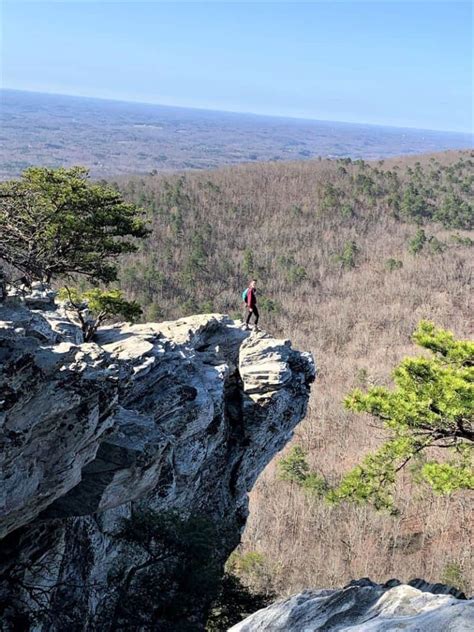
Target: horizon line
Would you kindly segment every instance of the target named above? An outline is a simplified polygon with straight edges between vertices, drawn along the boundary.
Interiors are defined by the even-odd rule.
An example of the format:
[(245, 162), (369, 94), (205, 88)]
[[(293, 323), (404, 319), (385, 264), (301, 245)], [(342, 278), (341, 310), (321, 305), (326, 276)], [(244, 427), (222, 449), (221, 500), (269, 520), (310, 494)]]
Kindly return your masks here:
[(68, 93), (61, 93), (49, 91), (28, 90), (15, 88), (4, 87), (0, 87), (0, 92), (18, 92), (22, 93), (82, 99), (118, 103), (171, 108), (186, 110), (195, 110), (201, 112), (217, 113), (246, 116), (316, 123), (318, 122), (367, 127), (387, 128), (397, 130), (404, 130), (444, 134), (456, 134), (462, 136), (468, 136), (472, 139), (474, 131), (465, 131), (441, 129), (423, 128), (375, 123), (347, 121), (343, 121), (330, 119), (309, 118), (285, 115), (265, 114), (246, 111), (225, 110), (221, 110), (214, 108), (196, 107), (146, 101), (131, 100), (123, 98), (102, 97)]

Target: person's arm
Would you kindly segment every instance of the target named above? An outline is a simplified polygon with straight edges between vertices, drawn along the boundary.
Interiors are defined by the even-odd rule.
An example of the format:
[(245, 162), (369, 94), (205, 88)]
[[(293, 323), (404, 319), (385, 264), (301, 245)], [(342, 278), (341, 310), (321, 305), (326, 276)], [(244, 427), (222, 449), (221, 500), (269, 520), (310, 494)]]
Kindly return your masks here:
[(251, 309), (252, 311), (253, 301), (253, 289), (251, 288), (250, 287), (247, 293), (247, 305), (250, 311)]

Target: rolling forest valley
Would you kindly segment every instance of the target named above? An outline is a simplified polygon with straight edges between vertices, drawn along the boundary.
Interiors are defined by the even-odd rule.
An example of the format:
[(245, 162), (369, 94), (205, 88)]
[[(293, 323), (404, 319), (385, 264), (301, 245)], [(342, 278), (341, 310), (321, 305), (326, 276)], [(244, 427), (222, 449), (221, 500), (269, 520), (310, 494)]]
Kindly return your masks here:
[[(472, 316), (474, 152), (457, 150), (377, 160), (342, 158), (232, 165), (210, 170), (124, 175), (96, 181), (83, 169), (31, 168), (20, 179), (1, 183), (2, 275), (0, 279), (2, 413), (5, 421), (4, 484), (9, 498), (2, 521), (3, 552), (0, 558), (0, 607), (8, 630), (209, 632), (267, 630), (301, 632), (303, 624), (297, 618), (287, 625), (297, 599), (329, 598), (330, 605), (313, 615), (312, 629), (342, 630), (372, 618), (374, 605), (386, 599), (388, 615), (431, 617), (423, 599), (441, 600), (434, 630), (444, 630), (454, 603), (467, 623), (474, 585), (472, 432)], [(261, 330), (245, 331), (243, 290), (255, 279)], [(421, 610), (408, 610), (415, 599)]]
[(0, 88), (0, 632), (474, 632), (474, 290), (473, 3), (466, 0), (383, 1), (353, 0), (5, 0), (2, 4), (2, 54)]
[(408, 472), (402, 474), (396, 493), (396, 515), (353, 503), (327, 504), (317, 489), (311, 492), (281, 476), (279, 461), (299, 447), (306, 465), (331, 485), (383, 440), (383, 431), (370, 416), (345, 410), (343, 400), (352, 388), (391, 384), (391, 371), (405, 357), (420, 353), (410, 339), (419, 321), (427, 319), (465, 339), (472, 336), (472, 297), (474, 156), (462, 151), (370, 162), (346, 159), (237, 166), (206, 172), (126, 178), (112, 183), (127, 198), (145, 209), (153, 231), (138, 253), (123, 258), (120, 267), (120, 288), (144, 307), (144, 321), (167, 320), (198, 312), (223, 312), (242, 319), (241, 294), (251, 276), (258, 280), (261, 327), (313, 353), (319, 370), (306, 417), (298, 427), (292, 443), (265, 469), (250, 497), (250, 516), (240, 545), (227, 564), (254, 591), (287, 596), (307, 586), (337, 586), (353, 578), (368, 576), (380, 582), (395, 576), (407, 580), (416, 577), (455, 584), (467, 593), (473, 590), (472, 515), (473, 495), (463, 491), (447, 496), (436, 495), (425, 486), (413, 486)]

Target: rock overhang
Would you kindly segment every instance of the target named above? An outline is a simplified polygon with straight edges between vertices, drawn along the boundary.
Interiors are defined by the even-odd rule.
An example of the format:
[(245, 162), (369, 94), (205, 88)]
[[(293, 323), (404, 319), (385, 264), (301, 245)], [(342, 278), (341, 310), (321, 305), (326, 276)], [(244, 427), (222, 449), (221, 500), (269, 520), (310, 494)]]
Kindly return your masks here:
[[(199, 480), (212, 466), (213, 454), (223, 469), (226, 457), (233, 468), (234, 495), (241, 477), (240, 497), (244, 496), (261, 470), (288, 439), (294, 427), (304, 414), (315, 369), (311, 356), (292, 350), (289, 340), (276, 340), (267, 334), (245, 332), (239, 323), (222, 314), (199, 315), (168, 322), (131, 325), (122, 323), (100, 329), (93, 343), (82, 343), (80, 328), (63, 308), (42, 310), (18, 305), (0, 306), (0, 350), (10, 346), (19, 356), (12, 367), (7, 358), (0, 370), (4, 390), (15, 391), (16, 402), (0, 411), (4, 444), (3, 463), (14, 484), (6, 485), (3, 516), (4, 533), (36, 520), (78, 516), (104, 511), (152, 494), (159, 485), (163, 467), (173, 462), (175, 497), (166, 496), (165, 502), (183, 506), (175, 492), (189, 487), (198, 496)], [(18, 416), (22, 417), (23, 446), (17, 448), (9, 432)], [(30, 366), (30, 374), (18, 370), (18, 362)], [(272, 431), (265, 420), (271, 409)], [(192, 505), (192, 498), (186, 493), (186, 502)]]

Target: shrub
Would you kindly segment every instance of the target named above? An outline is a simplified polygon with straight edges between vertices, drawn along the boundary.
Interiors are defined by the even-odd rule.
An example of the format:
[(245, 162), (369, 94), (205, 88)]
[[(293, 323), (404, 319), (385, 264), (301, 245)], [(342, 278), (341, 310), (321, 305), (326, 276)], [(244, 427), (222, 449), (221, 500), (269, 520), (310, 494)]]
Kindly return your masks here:
[(341, 215), (345, 218), (349, 218), (354, 216), (354, 211), (352, 205), (348, 203), (344, 203), (341, 207), (340, 209)]
[(464, 575), (463, 569), (461, 565), (457, 562), (453, 560), (447, 563), (444, 568), (441, 575), (440, 580), (443, 583), (453, 587), (463, 592), (467, 592), (467, 585), (468, 583)]
[(251, 250), (247, 248), (244, 252), (243, 265), (243, 271), (246, 276), (250, 276), (254, 274), (254, 270), (255, 266), (254, 261), (253, 254)]
[(417, 186), (414, 182), (410, 182), (403, 194), (400, 207), (400, 214), (406, 219), (410, 221), (421, 222), (425, 219), (429, 219), (433, 212), (432, 204), (426, 199), (422, 191)]
[(141, 316), (142, 310), (139, 304), (134, 301), (131, 302), (124, 299), (121, 290), (102, 290), (95, 288), (81, 293), (75, 288), (64, 287), (59, 291), (59, 298), (65, 302), (65, 308), (74, 311), (81, 324), (85, 342), (92, 340), (99, 326), (108, 320), (119, 316), (128, 321), (134, 322)]
[(287, 456), (280, 459), (277, 464), (279, 477), (282, 480), (296, 483), (300, 485), (304, 482), (309, 473), (310, 469), (306, 459), (306, 454), (300, 446), (295, 446), (289, 451)]
[(441, 241), (437, 238), (435, 236), (431, 236), (428, 240), (428, 245), (429, 251), (433, 254), (440, 254), (445, 251), (447, 247), (445, 243)]
[(358, 247), (354, 241), (350, 241), (345, 243), (341, 253), (334, 256), (334, 261), (339, 264), (341, 268), (348, 269), (354, 268), (356, 264), (356, 256), (359, 251)]
[(468, 237), (462, 237), (458, 234), (454, 234), (450, 236), (451, 241), (456, 244), (463, 246), (472, 247), (474, 244), (474, 240)]
[(259, 300), (259, 306), (261, 310), (269, 313), (277, 314), (281, 312), (281, 307), (279, 303), (275, 300), (271, 299), (267, 297), (260, 297)]
[(408, 247), (409, 251), (414, 255), (419, 254), (422, 250), (427, 240), (427, 238), (424, 229), (418, 229), (415, 235), (410, 241)]
[(291, 283), (299, 283), (306, 279), (307, 275), (306, 271), (304, 267), (299, 265), (293, 265), (289, 270), (287, 274), (288, 281)]
[(402, 261), (393, 258), (389, 258), (385, 263), (385, 267), (391, 272), (402, 268), (404, 266), (403, 265)]

